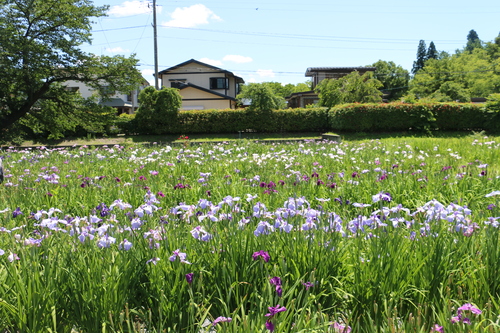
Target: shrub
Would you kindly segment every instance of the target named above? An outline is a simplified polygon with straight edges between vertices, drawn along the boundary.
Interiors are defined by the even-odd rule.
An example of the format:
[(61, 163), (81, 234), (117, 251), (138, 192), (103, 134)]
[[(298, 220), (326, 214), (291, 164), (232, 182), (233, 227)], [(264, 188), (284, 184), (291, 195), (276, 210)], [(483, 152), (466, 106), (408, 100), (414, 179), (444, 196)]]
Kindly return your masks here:
[(295, 132), (316, 131), (329, 130), (327, 108), (316, 108), (290, 109), (266, 111), (242, 109), (210, 110), (197, 110), (181, 111), (178, 116), (179, 121), (174, 133), (235, 133), (241, 131), (272, 132)]
[(493, 116), (487, 117), (482, 106), (469, 103), (420, 103), (408, 104), (399, 103), (379, 104), (346, 104), (335, 107), (330, 110), (330, 125), (332, 130), (343, 131), (371, 132), (384, 131), (397, 131), (416, 130), (420, 131), (443, 130), (474, 130), (489, 129), (496, 124), (498, 120), (492, 122), (487, 119), (493, 119)]
[(178, 111), (182, 104), (182, 99), (177, 89), (173, 88), (164, 88), (160, 90), (157, 90), (153, 87), (148, 87), (141, 91), (139, 98), (141, 105), (137, 112), (134, 124), (138, 132), (144, 134), (163, 134), (172, 133), (177, 124), (177, 117)]
[(136, 129), (135, 131), (134, 124), (135, 114), (129, 114), (123, 113), (118, 116), (113, 125), (110, 132), (112, 134), (125, 134), (129, 135), (135, 133)]

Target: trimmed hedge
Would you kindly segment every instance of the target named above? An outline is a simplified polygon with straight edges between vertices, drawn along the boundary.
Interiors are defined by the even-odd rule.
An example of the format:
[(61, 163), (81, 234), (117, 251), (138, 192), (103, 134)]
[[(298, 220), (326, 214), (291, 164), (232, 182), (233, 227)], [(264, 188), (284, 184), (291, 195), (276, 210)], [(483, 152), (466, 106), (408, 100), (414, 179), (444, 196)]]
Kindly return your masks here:
[(495, 128), (491, 123), (492, 117), (487, 114), (485, 106), (471, 103), (421, 103), (409, 104), (397, 102), (386, 104), (348, 104), (335, 107), (330, 110), (330, 122), (331, 130), (336, 131), (381, 132), (416, 130), (422, 131), (437, 130), (487, 130)]
[[(485, 130), (496, 131), (500, 130), (500, 103), (492, 104), (491, 108), (488, 104), (456, 103), (419, 103), (411, 104), (398, 102), (385, 104), (361, 104), (357, 103), (341, 105), (329, 109), (320, 107), (314, 108), (303, 108), (266, 111), (253, 111), (245, 109), (203, 110), (179, 111), (175, 124), (169, 123), (170, 130), (166, 134), (191, 134), (236, 133), (241, 131), (270, 132), (319, 132), (334, 131), (373, 132), (449, 130)], [(122, 117), (116, 125), (126, 132), (139, 132), (139, 128), (132, 119)]]
[(234, 109), (192, 110), (180, 111), (177, 116), (177, 123), (173, 128), (171, 134), (199, 134), (222, 133), (236, 133), (240, 131), (271, 132), (295, 132), (318, 131), (326, 131), (329, 129), (328, 112), (326, 108), (305, 108), (303, 109), (291, 109), (267, 111), (253, 111), (245, 109)]

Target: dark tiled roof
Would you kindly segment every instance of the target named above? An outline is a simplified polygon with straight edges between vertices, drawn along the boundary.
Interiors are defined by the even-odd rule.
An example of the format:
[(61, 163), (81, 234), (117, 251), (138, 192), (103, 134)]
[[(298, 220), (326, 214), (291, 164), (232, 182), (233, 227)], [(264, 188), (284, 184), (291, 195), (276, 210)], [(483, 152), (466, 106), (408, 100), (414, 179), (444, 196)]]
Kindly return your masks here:
[(314, 72), (320, 72), (339, 73), (349, 73), (355, 71), (363, 72), (370, 71), (375, 71), (377, 67), (366, 67), (360, 66), (358, 67), (311, 67), (307, 68), (305, 76), (312, 76), (313, 71)]

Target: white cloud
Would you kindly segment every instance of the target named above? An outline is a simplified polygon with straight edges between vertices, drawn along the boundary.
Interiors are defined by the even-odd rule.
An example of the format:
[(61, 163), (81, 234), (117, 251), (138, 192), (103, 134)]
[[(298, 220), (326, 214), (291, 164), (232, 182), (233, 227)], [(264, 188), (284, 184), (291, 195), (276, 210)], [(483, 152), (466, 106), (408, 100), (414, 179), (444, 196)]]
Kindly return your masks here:
[(144, 76), (153, 76), (155, 72), (153, 69), (145, 69), (141, 71), (141, 74)]
[(275, 77), (275, 72), (274, 74), (273, 70), (268, 70), (258, 69), (257, 71), (257, 75), (261, 77)]
[(122, 47), (117, 47), (113, 48), (108, 48), (107, 47), (106, 52), (115, 54), (118, 53), (122, 54), (125, 53), (130, 53), (130, 50), (121, 48)]
[(223, 61), (227, 61), (237, 63), (248, 63), (253, 61), (254, 60), (250, 57), (243, 56), (239, 55), (226, 55), (223, 59)]
[[(126, 1), (120, 5), (113, 6), (108, 12), (109, 16), (123, 17), (136, 15), (141, 14), (147, 14), (152, 12), (152, 8), (150, 8), (149, 1), (144, 1), (134, 0), (132, 1)], [(161, 13), (161, 7), (157, 7), (157, 11)]]
[(222, 19), (209, 9), (202, 4), (198, 4), (188, 7), (176, 8), (172, 14), (171, 13), (172, 20), (161, 24), (164, 26), (169, 27), (190, 28), (209, 23), (209, 20), (214, 21), (221, 21)]
[(215, 60), (207, 58), (201, 58), (199, 61), (206, 63), (210, 65), (218, 67), (222, 66), (222, 62), (218, 60)]
[(155, 80), (154, 75), (155, 71), (152, 69), (142, 69), (141, 72), (142, 76), (148, 81), (150, 85), (154, 87), (156, 83)]

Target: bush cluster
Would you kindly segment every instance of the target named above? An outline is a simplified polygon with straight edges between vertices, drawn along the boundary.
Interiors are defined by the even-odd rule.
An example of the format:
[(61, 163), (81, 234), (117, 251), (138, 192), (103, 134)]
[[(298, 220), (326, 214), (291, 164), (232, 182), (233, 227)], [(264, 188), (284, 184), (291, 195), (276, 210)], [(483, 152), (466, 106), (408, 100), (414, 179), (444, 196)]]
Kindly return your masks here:
[(330, 129), (334, 131), (344, 131), (383, 132), (415, 130), (419, 131), (442, 130), (495, 130), (499, 127), (496, 113), (490, 112), (488, 106), (469, 103), (419, 103), (411, 104), (398, 102), (386, 104), (361, 104), (357, 103), (341, 105), (330, 109), (329, 119), (330, 123)]
[[(316, 108), (290, 109), (267, 111), (256, 111), (245, 109), (224, 109), (202, 110), (189, 110), (181, 111), (177, 114), (176, 118), (170, 121), (168, 128), (161, 128), (160, 123), (153, 123), (157, 127), (155, 131), (164, 134), (181, 134), (185, 133), (196, 134), (224, 133), (249, 132), (266, 132), (270, 133), (283, 132), (326, 131), (329, 129), (328, 114), (327, 108)], [(144, 126), (135, 126), (137, 119), (121, 118), (119, 123), (115, 124), (128, 132), (135, 132), (141, 134), (148, 134), (143, 131)]]
[[(163, 123), (169, 123), (165, 128), (159, 121), (150, 124), (156, 128), (155, 132), (165, 134), (179, 134), (186, 133), (197, 134), (251, 132), (289, 132), (340, 131), (363, 132), (423, 131), (442, 130), (446, 131), (479, 130), (496, 131), (500, 130), (500, 104), (498, 100), (493, 99), (485, 104), (459, 103), (383, 103), (364, 104), (356, 103), (340, 105), (329, 109), (321, 107), (273, 110), (269, 111), (263, 111), (244, 109), (198, 110), (180, 111), (175, 118)], [(148, 134), (142, 130), (145, 126), (138, 126), (137, 118), (121, 118), (116, 125), (127, 133), (133, 133)]]

